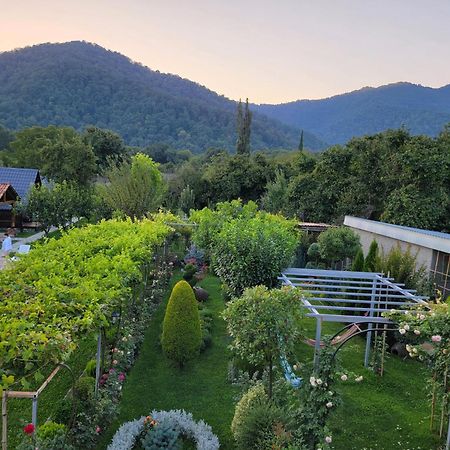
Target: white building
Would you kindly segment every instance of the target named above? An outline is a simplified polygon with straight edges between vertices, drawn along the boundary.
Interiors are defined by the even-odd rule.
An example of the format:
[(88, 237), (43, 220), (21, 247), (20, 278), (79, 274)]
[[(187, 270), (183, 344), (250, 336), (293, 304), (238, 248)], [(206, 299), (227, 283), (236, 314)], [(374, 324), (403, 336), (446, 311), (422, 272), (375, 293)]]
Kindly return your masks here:
[(349, 216), (346, 216), (343, 224), (353, 229), (360, 237), (364, 253), (367, 254), (371, 242), (375, 239), (383, 252), (388, 253), (393, 246), (399, 245), (405, 252), (409, 246), (412, 253), (417, 255), (417, 263), (426, 267), (435, 280), (438, 288), (443, 292), (444, 298), (450, 295), (450, 234), (391, 224)]

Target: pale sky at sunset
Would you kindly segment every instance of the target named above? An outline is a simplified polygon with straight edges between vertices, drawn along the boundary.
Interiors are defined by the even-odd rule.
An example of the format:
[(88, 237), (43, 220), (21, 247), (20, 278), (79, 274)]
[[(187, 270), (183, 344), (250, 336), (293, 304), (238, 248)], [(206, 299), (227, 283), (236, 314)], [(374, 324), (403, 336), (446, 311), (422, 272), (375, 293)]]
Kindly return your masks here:
[(437, 88), (450, 83), (450, 0), (179, 0), (0, 0), (0, 51), (46, 42), (62, 42), (72, 40), (86, 40), (119, 52), (156, 70), (173, 73), (200, 83), (217, 92), (233, 99), (249, 97), (252, 102), (278, 103), (303, 98), (321, 98), (367, 86), (375, 86), (404, 80)]

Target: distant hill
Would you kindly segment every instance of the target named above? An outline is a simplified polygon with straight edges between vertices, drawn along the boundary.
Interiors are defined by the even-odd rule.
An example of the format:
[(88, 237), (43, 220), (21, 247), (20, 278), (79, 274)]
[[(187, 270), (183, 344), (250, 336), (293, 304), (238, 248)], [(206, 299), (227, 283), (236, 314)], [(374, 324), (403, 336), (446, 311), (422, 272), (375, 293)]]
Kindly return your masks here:
[[(157, 142), (165, 142), (177, 148), (187, 148), (198, 153), (210, 147), (234, 149), (236, 140), (236, 103), (195, 83), (177, 76), (153, 71), (116, 52), (108, 51), (98, 45), (77, 41), (61, 44), (43, 44), (0, 54), (0, 123), (12, 130), (34, 125), (65, 125), (80, 129), (87, 125), (94, 125), (119, 132), (129, 145), (142, 146)], [(282, 148), (291, 150), (297, 147), (299, 139), (299, 130), (255, 112), (252, 127), (252, 146), (253, 150)], [(312, 150), (321, 149), (326, 145), (311, 134), (306, 132), (304, 145)]]
[(352, 92), (320, 100), (303, 100), (277, 105), (269, 105), (265, 104), (253, 107), (258, 111), (291, 126), (308, 130), (321, 139), (331, 144), (338, 143), (344, 143), (355, 136), (376, 133), (391, 128), (398, 128), (404, 126), (414, 134), (426, 134), (434, 137), (440, 132), (445, 124), (450, 122), (450, 85), (435, 89), (409, 83), (398, 83), (374, 88), (365, 88)]

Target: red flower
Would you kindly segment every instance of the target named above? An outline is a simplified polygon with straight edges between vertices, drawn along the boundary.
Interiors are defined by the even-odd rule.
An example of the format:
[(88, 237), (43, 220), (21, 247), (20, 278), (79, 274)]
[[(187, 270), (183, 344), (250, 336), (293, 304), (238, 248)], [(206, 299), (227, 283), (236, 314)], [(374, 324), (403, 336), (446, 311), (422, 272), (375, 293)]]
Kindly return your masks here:
[(28, 434), (29, 435), (33, 434), (35, 430), (35, 426), (31, 423), (28, 423), (23, 429), (24, 433)]

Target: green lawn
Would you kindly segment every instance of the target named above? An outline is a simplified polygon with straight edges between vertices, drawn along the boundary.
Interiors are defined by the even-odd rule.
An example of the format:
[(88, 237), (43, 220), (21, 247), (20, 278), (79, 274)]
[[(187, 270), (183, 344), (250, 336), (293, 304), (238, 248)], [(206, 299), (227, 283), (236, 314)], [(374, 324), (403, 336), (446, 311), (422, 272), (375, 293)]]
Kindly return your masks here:
[[(204, 419), (218, 436), (223, 449), (233, 449), (230, 426), (233, 415), (236, 391), (227, 380), (228, 357), (226, 348), (228, 342), (224, 322), (218, 317), (224, 306), (220, 289), (220, 283), (217, 278), (209, 276), (201, 284), (211, 295), (205, 306), (214, 313), (214, 324), (212, 336), (212, 345), (194, 361), (182, 370), (173, 367), (162, 354), (159, 343), (161, 327), (168, 296), (155, 313), (150, 325), (138, 359), (129, 375), (124, 387), (120, 415), (103, 438), (98, 448), (102, 449), (106, 448), (117, 428), (124, 422), (148, 414), (154, 409), (166, 410), (181, 409), (192, 412), (195, 419)], [(170, 288), (181, 278), (178, 272), (172, 281)]]
[[(212, 347), (182, 371), (172, 367), (162, 354), (159, 344), (159, 336), (167, 298), (156, 312), (149, 327), (141, 353), (124, 386), (120, 416), (105, 434), (98, 449), (105, 449), (119, 426), (124, 422), (149, 413), (153, 409), (184, 409), (193, 413), (195, 419), (203, 419), (213, 427), (214, 432), (218, 435), (223, 449), (234, 449), (229, 429), (234, 411), (234, 398), (236, 391), (227, 381), (228, 358), (225, 325), (218, 315), (224, 306), (220, 290), (220, 281), (209, 275), (201, 284), (212, 294), (206, 306), (215, 313)], [(424, 388), (427, 372), (423, 365), (411, 360), (402, 361), (392, 356), (386, 360), (385, 376), (380, 378), (363, 367), (364, 340), (357, 337), (344, 347), (340, 354), (345, 369), (365, 377), (362, 383), (340, 383), (338, 389), (343, 393), (343, 403), (332, 417), (330, 423), (334, 438), (333, 445), (336, 450), (388, 450), (392, 449), (433, 450), (439, 447), (437, 440), (430, 435), (428, 418), (429, 408)], [(298, 358), (301, 363), (311, 364), (314, 349), (301, 343), (298, 347)], [(306, 318), (304, 322), (310, 337), (314, 336), (315, 321)], [(324, 324), (324, 333), (334, 334), (342, 324)], [(180, 277), (179, 272), (172, 281), (172, 286)]]

